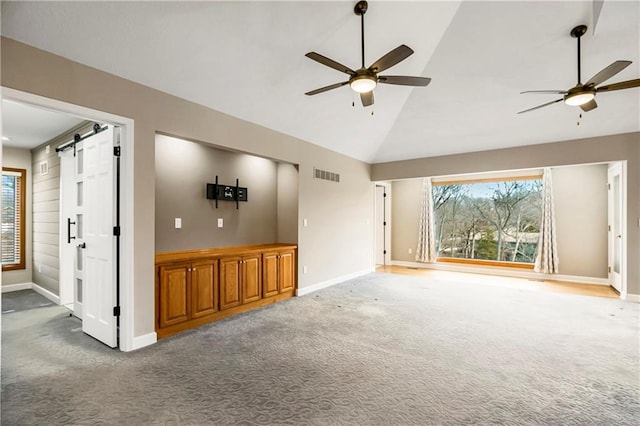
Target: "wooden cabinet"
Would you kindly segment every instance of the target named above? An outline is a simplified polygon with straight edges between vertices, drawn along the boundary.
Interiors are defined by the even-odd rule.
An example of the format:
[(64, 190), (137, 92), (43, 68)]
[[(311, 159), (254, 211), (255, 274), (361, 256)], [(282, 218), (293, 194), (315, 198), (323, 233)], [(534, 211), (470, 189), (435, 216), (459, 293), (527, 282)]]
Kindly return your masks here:
[(218, 308), (218, 260), (207, 260), (193, 263), (191, 273), (191, 318), (197, 318), (217, 312)]
[(156, 254), (156, 332), (160, 338), (228, 316), (279, 301), (293, 296), (296, 288), (296, 246), (288, 244), (266, 244), (262, 245), (184, 251)]
[(159, 277), (158, 281), (159, 285), (158, 322), (160, 327), (165, 327), (177, 324), (196, 318), (211, 314), (217, 311), (218, 276), (217, 259), (190, 263), (179, 263), (160, 266), (158, 271)]
[(160, 303), (158, 307), (159, 311), (159, 327), (165, 327), (181, 323), (189, 319), (189, 299), (190, 263), (184, 264), (178, 264), (159, 267), (159, 295)]
[(262, 278), (261, 274), (262, 266), (260, 253), (255, 255), (225, 257), (220, 260), (221, 267), (220, 290), (220, 309), (225, 310), (239, 305), (248, 303), (262, 299)]
[(263, 291), (264, 297), (273, 296), (278, 294), (292, 291), (295, 287), (295, 250), (291, 249), (268, 252), (263, 253)]

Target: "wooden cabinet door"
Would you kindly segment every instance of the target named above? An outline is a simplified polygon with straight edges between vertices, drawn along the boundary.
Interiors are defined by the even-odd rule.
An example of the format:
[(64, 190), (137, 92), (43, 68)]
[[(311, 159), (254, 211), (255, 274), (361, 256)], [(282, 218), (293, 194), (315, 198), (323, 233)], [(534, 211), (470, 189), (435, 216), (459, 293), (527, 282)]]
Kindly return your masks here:
[(211, 314), (218, 311), (218, 264), (217, 260), (210, 260), (206, 261), (198, 262), (192, 264), (191, 301), (191, 318), (197, 318)]
[(190, 264), (186, 263), (162, 266), (159, 269), (159, 322), (159, 327), (165, 327), (180, 323), (188, 320), (190, 315)]
[(289, 291), (295, 288), (295, 283), (296, 279), (295, 272), (295, 252), (292, 250), (287, 250), (279, 253), (278, 262), (278, 277), (279, 291), (280, 293)]
[(219, 299), (220, 310), (227, 309), (241, 304), (241, 269), (241, 257), (228, 257), (220, 260), (220, 301)]
[(267, 252), (263, 254), (263, 296), (268, 297), (273, 296), (278, 294), (278, 252)]
[(245, 256), (242, 261), (242, 304), (260, 300), (262, 297), (262, 270), (261, 266), (262, 260), (262, 256), (258, 253), (257, 255)]

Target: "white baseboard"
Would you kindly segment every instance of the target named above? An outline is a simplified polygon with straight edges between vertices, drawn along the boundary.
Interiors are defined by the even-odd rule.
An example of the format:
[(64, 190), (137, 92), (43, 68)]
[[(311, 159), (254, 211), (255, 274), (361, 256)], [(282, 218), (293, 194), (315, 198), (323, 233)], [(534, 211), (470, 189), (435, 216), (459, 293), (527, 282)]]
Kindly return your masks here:
[(4, 293), (12, 292), (16, 291), (27, 290), (32, 288), (32, 283), (28, 282), (30, 283), (21, 283), (17, 284), (3, 285), (1, 288), (1, 292)]
[(629, 294), (627, 293), (625, 297), (623, 299), (626, 301), (634, 302), (636, 303), (640, 303), (640, 294)]
[(30, 283), (32, 284), (32, 290), (45, 297), (58, 305), (60, 305), (60, 300), (59, 296), (44, 288), (34, 283)]
[(131, 351), (143, 348), (144, 347), (149, 346), (157, 342), (157, 336), (156, 332), (152, 332), (147, 334), (139, 336), (135, 336), (133, 339), (133, 343), (131, 349)]
[(332, 286), (348, 280), (356, 278), (374, 272), (374, 267), (353, 273), (340, 276), (330, 280), (325, 281), (301, 288), (297, 289), (296, 296), (303, 296), (310, 293)]
[(60, 300), (59, 296), (48, 290), (32, 282), (24, 283), (6, 285), (2, 286), (2, 293), (4, 293), (31, 289), (51, 301), (60, 306)]
[(391, 265), (419, 268), (433, 269), (456, 272), (471, 273), (513, 277), (520, 278), (544, 280), (569, 282), (596, 285), (611, 286), (607, 278), (586, 277), (578, 276), (555, 274), (547, 274), (529, 271), (514, 269), (506, 269), (491, 267), (482, 267), (466, 265), (459, 265), (447, 263), (440, 263), (434, 264), (415, 262), (400, 261), (394, 260)]

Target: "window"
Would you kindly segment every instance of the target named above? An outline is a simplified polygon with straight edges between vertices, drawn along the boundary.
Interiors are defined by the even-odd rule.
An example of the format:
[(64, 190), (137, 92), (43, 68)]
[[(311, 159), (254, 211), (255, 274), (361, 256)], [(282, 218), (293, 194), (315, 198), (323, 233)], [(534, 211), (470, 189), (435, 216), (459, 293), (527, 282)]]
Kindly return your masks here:
[(438, 261), (483, 264), (497, 266), (532, 268), (536, 257), (541, 217), (542, 191), (542, 180), (540, 176), (467, 181), (433, 183), (434, 220), (436, 247), (438, 251)]
[(10, 270), (25, 269), (25, 259), (24, 255), (25, 239), (25, 195), (26, 173), (25, 169), (3, 168), (2, 175), (2, 243), (1, 249), (2, 259), (2, 271)]

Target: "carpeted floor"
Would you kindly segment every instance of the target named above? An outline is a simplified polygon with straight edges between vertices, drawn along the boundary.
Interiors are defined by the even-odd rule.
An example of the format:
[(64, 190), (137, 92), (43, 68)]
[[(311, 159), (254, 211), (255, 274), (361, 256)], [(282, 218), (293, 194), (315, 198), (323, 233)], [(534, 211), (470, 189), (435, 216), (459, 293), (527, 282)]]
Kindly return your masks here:
[(411, 424), (610, 425), (637, 425), (640, 418), (639, 345), (639, 305), (617, 300), (441, 281), (388, 274), (372, 274), (324, 290), (231, 318), (163, 340), (152, 346), (129, 354), (108, 349), (79, 331), (80, 322), (56, 306), (5, 314), (2, 319), (2, 425), (52, 424), (97, 425), (316, 424), (320, 425), (357, 424), (407, 425)]

